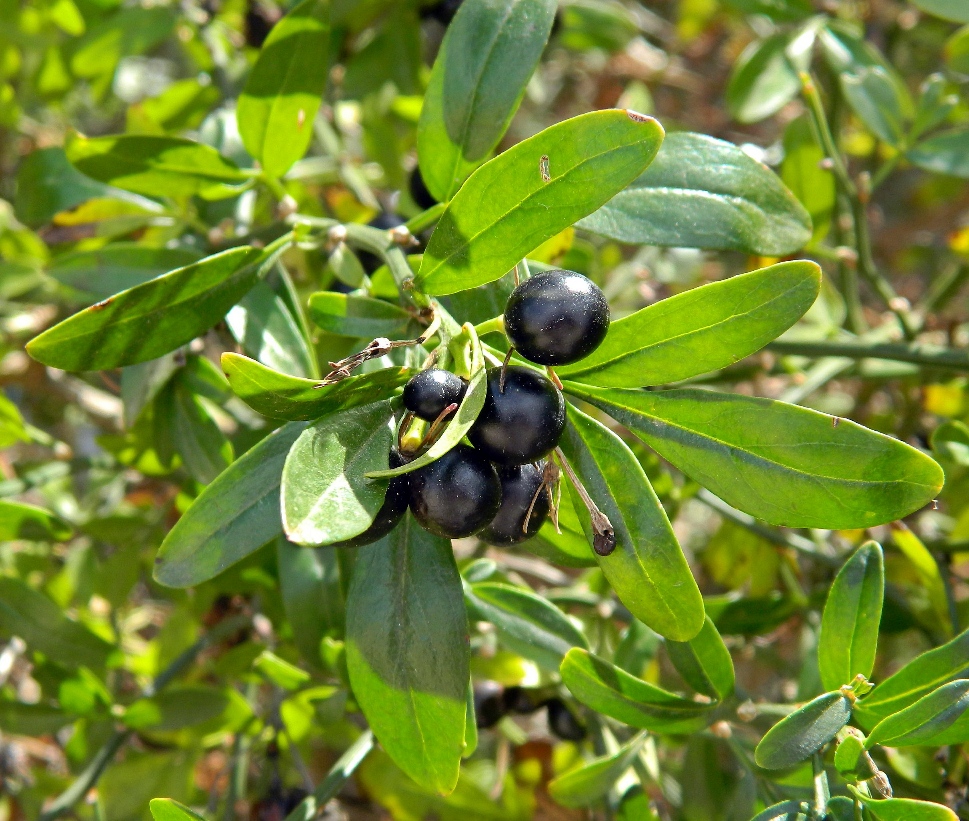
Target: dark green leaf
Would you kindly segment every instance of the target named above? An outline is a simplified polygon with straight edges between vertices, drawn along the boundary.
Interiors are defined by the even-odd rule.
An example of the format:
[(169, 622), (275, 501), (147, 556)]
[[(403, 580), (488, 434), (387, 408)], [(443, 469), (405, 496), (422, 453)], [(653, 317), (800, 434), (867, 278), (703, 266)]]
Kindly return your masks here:
[(145, 730), (161, 732), (175, 731), (200, 724), (215, 718), (223, 713), (229, 704), (229, 697), (223, 692), (210, 686), (194, 685), (187, 685), (171, 688), (155, 696), (138, 700), (127, 708), (122, 719), (127, 726), (137, 730)]
[(831, 587), (823, 613), (818, 648), (818, 658), (822, 685), (829, 690), (834, 690), (853, 681), (856, 675), (870, 676), (874, 666), (884, 594), (884, 574), (882, 549), (876, 542), (866, 542), (842, 567)]
[(190, 341), (216, 324), (225, 314), (257, 281), (258, 273), (256, 265), (261, 252), (247, 247), (240, 247), (222, 252), (118, 294), (81, 311), (31, 340), (27, 346), (28, 353), (45, 364), (70, 371), (110, 369), (154, 359)]
[(784, 769), (795, 765), (808, 758), (833, 739), (851, 718), (851, 701), (840, 692), (829, 692), (815, 699), (775, 724), (761, 740), (755, 751), (756, 764), (766, 769)]
[(935, 498), (945, 479), (936, 462), (907, 444), (845, 420), (773, 400), (691, 389), (650, 392), (580, 386), (569, 383), (566, 390), (602, 409), (630, 429), (665, 458), (733, 506), (775, 525), (837, 529), (868, 527), (902, 518)]
[(315, 357), (305, 337), (283, 298), (264, 282), (260, 281), (226, 314), (226, 323), (230, 331), (246, 352), (270, 368), (299, 377), (310, 377), (316, 374)]
[(454, 789), (458, 778), (465, 737), (466, 690), (471, 668), (466, 617), (460, 581), (449, 541), (427, 534), (409, 514), (389, 537), (359, 549), (347, 602), (347, 661), (354, 694), (380, 743), (398, 766), (417, 783), (432, 792), (447, 793)]
[(155, 798), (150, 801), (149, 806), (154, 821), (204, 821), (206, 820), (182, 804), (170, 798)]
[(159, 412), (166, 416), (176, 452), (180, 455), (186, 468), (195, 480), (201, 484), (209, 484), (231, 464), (233, 457), (233, 449), (228, 439), (211, 417), (203, 404), (179, 374), (165, 391), (171, 402), (162, 401)]
[(222, 355), (222, 365), (234, 393), (255, 410), (267, 417), (295, 421), (313, 420), (328, 414), (365, 404), (389, 396), (413, 375), (408, 368), (388, 368), (347, 378), (333, 385), (317, 388), (318, 381), (295, 377), (280, 373), (244, 356), (228, 352)]
[(260, 161), (265, 172), (272, 177), (280, 177), (305, 154), (313, 135), (313, 126), (328, 77), (330, 36), (328, 0), (303, 0), (275, 25), (266, 39), (237, 104), (239, 131), (246, 148), (252, 156)]
[(83, 666), (102, 670), (115, 650), (113, 646), (82, 625), (68, 618), (52, 600), (16, 578), (0, 577), (0, 629), (6, 636), (17, 636), (24, 640), (31, 651), (41, 652), (51, 660), (73, 669)]
[(700, 134), (674, 133), (666, 137), (654, 161), (643, 174), (594, 213), (579, 222), (579, 227), (623, 242), (664, 246), (737, 250), (766, 255), (787, 255), (803, 247), (811, 237), (811, 221), (804, 209), (774, 173), (733, 144)]
[(814, 262), (792, 261), (696, 288), (656, 303), (611, 323), (605, 340), (591, 355), (576, 363), (556, 370), (562, 378), (608, 387), (635, 387), (673, 382), (730, 365), (759, 350), (794, 324), (814, 302), (820, 289), (821, 270)]
[(320, 329), (337, 335), (370, 339), (385, 337), (393, 339), (403, 338), (408, 335), (408, 329), (413, 317), (398, 306), (388, 302), (364, 296), (349, 295), (326, 291), (314, 293), (309, 300), (309, 317)]
[(950, 420), (938, 426), (931, 435), (931, 445), (933, 451), (939, 458), (951, 461), (961, 466), (969, 467), (969, 426), (957, 420)]
[(580, 648), (573, 648), (566, 656), (560, 671), (564, 683), (578, 700), (590, 708), (630, 726), (650, 730), (657, 733), (681, 734), (698, 731), (709, 724), (714, 707), (677, 696), (648, 683), (601, 659)]
[(928, 13), (944, 19), (959, 23), (969, 23), (969, 8), (960, 0), (912, 0), (915, 6)]
[(277, 542), (277, 559), (279, 571), (280, 592), (285, 612), (293, 633), (293, 640), (303, 657), (314, 667), (320, 667), (320, 645), (325, 635), (333, 631), (341, 631), (344, 622), (343, 599), (337, 553), (333, 550), (316, 550), (295, 545), (281, 538)]
[(811, 817), (809, 803), (789, 800), (774, 805), (757, 814), (751, 821), (808, 821)]
[(620, 109), (590, 113), (561, 122), (518, 144), (479, 168), (468, 180), (442, 215), (423, 258), (416, 286), (429, 294), (449, 294), (499, 279), (542, 242), (596, 210), (639, 175), (655, 156), (664, 135), (661, 127), (654, 119)]
[(640, 733), (613, 754), (601, 757), (589, 763), (568, 771), (552, 780), (548, 785), (549, 795), (558, 803), (568, 807), (580, 807), (587, 806), (606, 796), (616, 783), (631, 766), (647, 737), (645, 733)]
[[(665, 637), (685, 642), (697, 635), (705, 622), (701, 595), (667, 517), (635, 455), (614, 433), (570, 405), (568, 409), (569, 421), (560, 444), (572, 467), (599, 508), (608, 516), (615, 531), (616, 547), (608, 556), (597, 556), (601, 569), (622, 602), (634, 616)], [(586, 529), (590, 518), (576, 496), (572, 494), (573, 505)]]
[(718, 700), (724, 700), (734, 689), (734, 668), (730, 654), (711, 619), (707, 617), (701, 630), (694, 638), (687, 642), (667, 641), (666, 646), (671, 661), (686, 682), (698, 692)]
[(0, 727), (3, 727), (5, 733), (12, 735), (41, 736), (55, 733), (60, 729), (76, 720), (76, 717), (60, 709), (43, 704), (29, 704), (0, 698)]
[(890, 145), (898, 147), (904, 139), (905, 125), (905, 102), (901, 96), (895, 83), (881, 66), (862, 67), (852, 73), (846, 73), (841, 79), (841, 85), (848, 103), (869, 130), (879, 138)]
[(32, 505), (0, 499), (0, 542), (16, 540), (41, 541), (65, 541), (73, 535), (73, 528), (53, 513)]
[(89, 177), (125, 190), (151, 197), (175, 197), (195, 194), (222, 183), (241, 184), (249, 180), (252, 174), (239, 168), (211, 147), (188, 139), (174, 137), (138, 135), (110, 136), (90, 138), (76, 134), (66, 145), (66, 154), (73, 166)]
[(209, 580), (283, 533), (280, 512), (280, 480), (287, 453), (306, 425), (290, 423), (258, 444), (238, 459), (210, 485), (205, 489), (167, 535), (157, 555), (154, 576), (159, 583), (172, 587), (189, 587)]
[(557, 4), (551, 0), (489, 0), (463, 5), (449, 27), (435, 61), (422, 107), (418, 131), (418, 152), (422, 176), (431, 193), (441, 202), (450, 199), (470, 172), (488, 157), (506, 130), (522, 98), (526, 85), (540, 58), (553, 23)]
[(325, 545), (350, 539), (368, 529), (384, 500), (387, 483), (365, 478), (367, 472), (386, 468), (395, 433), (393, 413), (389, 401), (380, 402), (341, 411), (323, 418), (305, 429), (293, 446), (283, 468), (281, 490), (281, 510), (284, 530), (291, 541), (303, 545)]
[(920, 142), (906, 153), (906, 157), (914, 164), (929, 171), (969, 179), (969, 130), (954, 130), (940, 133)]
[(908, 707), (884, 719), (876, 725), (868, 737), (865, 745), (868, 750), (876, 744), (895, 747), (919, 745), (934, 746), (944, 742), (937, 741), (969, 708), (969, 680), (958, 679), (935, 689)]
[(501, 642), (514, 652), (552, 671), (557, 671), (566, 653), (573, 647), (589, 648), (585, 637), (559, 609), (545, 599), (525, 589), (499, 583), (486, 583), (471, 584), (465, 591), (468, 602), (480, 620), (491, 622), (497, 629)]
[(726, 102), (733, 116), (741, 122), (750, 123), (764, 119), (776, 113), (800, 93), (801, 83), (798, 72), (807, 70), (814, 38), (813, 32), (809, 27), (796, 36), (788, 33), (774, 35), (762, 41), (753, 43), (745, 50), (736, 63), (726, 91)]
[(858, 799), (862, 801), (865, 807), (876, 821), (958, 821), (958, 816), (949, 808), (939, 804), (911, 799), (895, 798), (879, 800), (871, 798), (849, 784), (850, 789)]

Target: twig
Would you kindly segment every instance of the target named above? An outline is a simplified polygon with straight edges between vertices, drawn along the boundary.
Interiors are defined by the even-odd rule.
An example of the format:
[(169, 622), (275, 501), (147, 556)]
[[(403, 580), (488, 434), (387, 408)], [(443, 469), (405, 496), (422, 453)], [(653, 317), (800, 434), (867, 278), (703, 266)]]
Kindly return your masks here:
[(952, 369), (969, 373), (969, 351), (921, 343), (873, 343), (858, 341), (822, 341), (816, 342), (776, 341), (769, 344), (767, 348), (778, 353), (811, 357), (839, 357), (858, 360), (867, 359), (876, 359), (906, 362), (932, 368)]

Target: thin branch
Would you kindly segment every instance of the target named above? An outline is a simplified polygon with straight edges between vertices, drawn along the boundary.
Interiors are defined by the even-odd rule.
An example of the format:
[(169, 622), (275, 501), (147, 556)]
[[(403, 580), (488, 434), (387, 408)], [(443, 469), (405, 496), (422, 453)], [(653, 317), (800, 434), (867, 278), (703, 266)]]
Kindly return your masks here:
[(858, 360), (867, 359), (878, 359), (912, 363), (923, 367), (948, 369), (969, 372), (969, 351), (921, 343), (874, 343), (858, 341), (826, 341), (810, 342), (788, 341), (776, 341), (767, 345), (768, 349), (781, 354), (815, 357), (839, 357)]

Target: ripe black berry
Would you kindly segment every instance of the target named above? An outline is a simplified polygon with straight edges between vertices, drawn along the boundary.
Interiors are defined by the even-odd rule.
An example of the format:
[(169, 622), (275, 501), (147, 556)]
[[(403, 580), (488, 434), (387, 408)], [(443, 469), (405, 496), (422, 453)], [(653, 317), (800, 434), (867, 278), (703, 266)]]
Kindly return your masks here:
[(554, 735), (564, 740), (573, 741), (582, 741), (586, 735), (586, 731), (566, 705), (558, 697), (548, 700), (547, 709), (549, 728)]
[(519, 686), (505, 687), (503, 698), (503, 704), (506, 711), (510, 713), (525, 715), (534, 713), (547, 704), (548, 699), (542, 691), (535, 689), (530, 689)]
[(475, 682), (473, 689), (473, 695), (476, 725), (480, 729), (490, 728), (497, 724), (506, 713), (503, 701), (501, 684), (491, 681)]
[(463, 538), (474, 534), (494, 518), (501, 501), (501, 484), (495, 468), (481, 452), (465, 445), (458, 445), (436, 461), (410, 474), (411, 509), (418, 522), (431, 533), (450, 538)]
[(412, 198), (417, 205), (424, 209), (428, 209), (437, 204), (437, 201), (427, 188), (420, 171), (419, 167), (415, 167), (410, 176), (409, 181), (409, 190)]
[(407, 382), (403, 391), (403, 403), (406, 408), (422, 419), (433, 421), (452, 403), (460, 403), (466, 390), (466, 384), (460, 377), (446, 370), (433, 368), (418, 373)]
[[(368, 226), (384, 230), (388, 230), (403, 225), (405, 221), (399, 216), (392, 213), (384, 212), (371, 219), (367, 224)], [(357, 256), (362, 266), (367, 274), (373, 274), (383, 263), (382, 259), (369, 251), (359, 250)]]
[(606, 336), (609, 324), (609, 307), (603, 293), (592, 281), (578, 273), (561, 270), (553, 270), (536, 275), (515, 288), (508, 300), (504, 314), (505, 330), (511, 342), (522, 356), (535, 363), (550, 366), (563, 365), (582, 359), (598, 347)]
[[(331, 545), (335, 547), (358, 547), (373, 543), (387, 534), (398, 524), (406, 511), (410, 500), (409, 475), (405, 474), (390, 479), (384, 501), (370, 526), (362, 533), (350, 539)], [(388, 459), (389, 468), (398, 468), (406, 462), (396, 449), (391, 449)]]
[(431, 17), (438, 20), (443, 25), (448, 27), (464, 0), (440, 0), (431, 7), (425, 7), (422, 11), (422, 16)]
[(561, 393), (547, 378), (525, 367), (511, 366), (506, 369), (503, 392), (500, 388), (502, 367), (495, 367), (489, 370), (487, 378), (487, 393), (481, 412), (467, 436), (472, 444), (490, 460), (502, 465), (519, 465), (539, 460), (557, 445), (565, 426), (565, 403)]
[[(498, 471), (502, 487), (502, 500), (497, 514), (490, 524), (477, 534), (482, 541), (495, 545), (513, 545), (531, 538), (541, 527), (550, 512), (548, 495), (542, 485), (544, 465), (525, 464), (519, 466), (501, 467)], [(523, 527), (528, 516), (527, 530)]]

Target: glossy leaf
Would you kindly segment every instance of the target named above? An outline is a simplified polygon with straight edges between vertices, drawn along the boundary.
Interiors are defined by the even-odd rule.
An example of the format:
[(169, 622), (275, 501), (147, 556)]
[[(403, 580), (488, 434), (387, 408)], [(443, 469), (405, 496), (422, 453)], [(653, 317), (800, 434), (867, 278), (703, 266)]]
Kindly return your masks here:
[(644, 173), (595, 212), (578, 223), (579, 227), (623, 242), (663, 246), (737, 250), (765, 255), (787, 255), (803, 247), (811, 237), (811, 219), (804, 209), (775, 173), (733, 144), (700, 134), (674, 133), (666, 137), (654, 161)]
[(313, 134), (313, 125), (327, 81), (330, 59), (329, 0), (304, 0), (273, 26), (261, 49), (259, 56), (238, 99), (237, 112), (240, 136), (248, 152), (260, 162), (265, 172), (272, 177), (280, 177), (305, 154)]
[(833, 739), (851, 718), (851, 701), (839, 692), (829, 692), (815, 699), (775, 724), (761, 740), (755, 750), (755, 763), (766, 769), (784, 769), (795, 765), (808, 758)]
[(171, 587), (190, 587), (209, 580), (283, 533), (280, 511), (280, 480), (287, 453), (306, 425), (290, 423), (258, 443), (234, 462), (202, 492), (167, 535), (156, 558), (154, 577), (159, 583)]
[(639, 754), (646, 737), (646, 733), (640, 733), (615, 752), (568, 771), (552, 780), (548, 785), (549, 795), (558, 803), (564, 806), (575, 808), (587, 806), (606, 796)]
[(806, 70), (810, 60), (810, 48), (813, 42), (813, 35), (809, 31), (796, 37), (789, 34), (777, 34), (750, 45), (739, 58), (735, 66), (726, 91), (726, 99), (728, 107), (735, 118), (744, 123), (753, 123), (773, 115), (800, 94), (801, 86), (798, 72)]
[(710, 723), (714, 705), (700, 703), (674, 695), (636, 677), (581, 648), (573, 648), (566, 656), (560, 670), (563, 682), (577, 699), (588, 707), (627, 725), (660, 733), (678, 734), (698, 731)]
[(877, 744), (895, 747), (918, 745), (938, 745), (936, 739), (942, 736), (969, 708), (969, 680), (958, 679), (936, 689), (908, 707), (884, 719), (876, 725), (869, 735), (865, 745), (868, 750)]
[(36, 506), (4, 499), (0, 499), (0, 542), (17, 540), (40, 541), (63, 541), (72, 537), (73, 531), (71, 526), (53, 513)]
[(266, 417), (296, 421), (312, 420), (328, 414), (366, 404), (391, 395), (399, 387), (406, 383), (412, 374), (408, 368), (389, 368), (349, 377), (333, 385), (317, 388), (319, 381), (290, 376), (276, 371), (244, 356), (228, 352), (222, 355), (221, 363), (233, 392), (255, 410)]
[(567, 384), (566, 390), (602, 409), (633, 432), (665, 458), (733, 506), (775, 525), (837, 529), (867, 527), (901, 518), (934, 499), (945, 480), (940, 468), (933, 460), (904, 443), (851, 422), (778, 401), (692, 389), (646, 392)]
[(392, 534), (381, 541), (358, 549), (347, 605), (347, 661), (353, 692), (378, 740), (396, 764), (419, 785), (434, 792), (449, 793), (457, 783), (465, 733), (466, 691), (470, 673), (470, 656), (466, 618), (460, 581), (449, 541), (427, 534), (409, 514)]
[(316, 550), (298, 546), (281, 538), (276, 541), (280, 592), (284, 609), (293, 633), (293, 640), (303, 657), (313, 666), (318, 668), (321, 664), (320, 651), (321, 642), (328, 633), (341, 630), (344, 622), (344, 606), (338, 559), (335, 551), (322, 549)]
[(216, 324), (226, 313), (257, 281), (258, 273), (256, 265), (261, 253), (247, 246), (225, 251), (122, 292), (75, 314), (36, 337), (27, 344), (27, 353), (42, 363), (68, 371), (99, 370), (134, 364), (154, 359), (187, 343)]
[(552, 671), (557, 671), (566, 653), (573, 647), (588, 648), (588, 643), (582, 632), (572, 624), (566, 615), (546, 599), (522, 588), (504, 584), (487, 582), (470, 585), (465, 593), (469, 604), (480, 620), (491, 622), (497, 629), (500, 640), (512, 651)]
[(870, 676), (874, 666), (885, 587), (882, 549), (876, 542), (867, 542), (859, 548), (840, 570), (830, 590), (822, 618), (818, 649), (818, 658), (822, 685), (829, 690), (834, 690), (853, 681), (856, 675)]
[(184, 805), (170, 798), (155, 798), (150, 801), (149, 808), (154, 821), (205, 821), (205, 819)]
[(706, 617), (703, 627), (696, 637), (687, 642), (680, 642), (667, 640), (666, 645), (671, 662), (686, 682), (698, 692), (717, 700), (723, 700), (733, 691), (735, 680), (734, 668), (730, 654), (714, 624), (710, 618)]
[(62, 284), (95, 299), (104, 299), (119, 292), (129, 289), (170, 271), (197, 262), (201, 255), (194, 250), (179, 248), (152, 248), (133, 243), (120, 242), (91, 251), (79, 251), (58, 257), (46, 272)]
[(246, 352), (263, 364), (277, 371), (299, 377), (310, 377), (315, 375), (316, 369), (314, 355), (296, 320), (283, 299), (265, 282), (260, 281), (226, 314), (226, 323), (230, 331)]
[(309, 317), (317, 327), (327, 332), (342, 336), (372, 339), (379, 337), (398, 339), (405, 337), (413, 317), (397, 305), (369, 297), (324, 291), (315, 293), (309, 298)]
[[(568, 423), (560, 444), (574, 470), (597, 505), (608, 516), (615, 532), (616, 548), (609, 556), (597, 556), (602, 571), (622, 602), (634, 616), (665, 637), (681, 641), (692, 639), (704, 625), (704, 611), (701, 595), (666, 515), (637, 459), (621, 439), (602, 425), (569, 405)], [(591, 541), (588, 514), (573, 493), (573, 504)]]
[(180, 137), (137, 135), (109, 136), (89, 138), (82, 135), (76, 135), (66, 143), (66, 154), (73, 166), (89, 177), (125, 190), (151, 197), (174, 197), (191, 195), (220, 184), (242, 184), (251, 177), (251, 173), (240, 169), (210, 146)]
[(448, 28), (435, 61), (422, 107), (418, 130), (418, 154), (422, 177), (431, 193), (440, 201), (448, 201), (473, 169), (489, 156), (506, 130), (521, 101), (526, 85), (540, 58), (553, 23), (557, 3), (547, 0), (488, 0), (462, 6)]
[(367, 472), (385, 468), (395, 435), (394, 418), (389, 401), (381, 401), (327, 415), (303, 431), (292, 447), (283, 467), (281, 490), (281, 506), (284, 531), (290, 540), (301, 545), (324, 545), (349, 539), (360, 534), (370, 526), (385, 497), (387, 483), (365, 478)]
[(850, 784), (849, 789), (860, 799), (875, 821), (958, 821), (958, 816), (948, 807), (935, 803), (904, 798), (874, 799), (862, 793)]
[(415, 285), (428, 294), (449, 294), (499, 279), (538, 245), (597, 209), (638, 176), (654, 157), (664, 136), (662, 128), (654, 119), (620, 109), (590, 113), (561, 122), (518, 144), (482, 166), (467, 181), (442, 216), (424, 254)]
[(759, 350), (794, 324), (814, 302), (820, 289), (821, 270), (814, 262), (796, 261), (782, 263), (719, 282), (704, 285), (658, 302), (611, 323), (605, 340), (591, 355), (574, 364), (556, 369), (561, 378), (608, 387), (636, 387), (673, 382), (728, 366)]
[(928, 171), (969, 179), (969, 130), (953, 130), (940, 133), (920, 142), (906, 153), (906, 157), (914, 164)]

